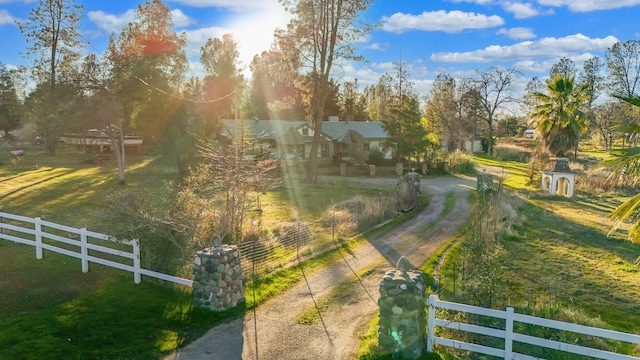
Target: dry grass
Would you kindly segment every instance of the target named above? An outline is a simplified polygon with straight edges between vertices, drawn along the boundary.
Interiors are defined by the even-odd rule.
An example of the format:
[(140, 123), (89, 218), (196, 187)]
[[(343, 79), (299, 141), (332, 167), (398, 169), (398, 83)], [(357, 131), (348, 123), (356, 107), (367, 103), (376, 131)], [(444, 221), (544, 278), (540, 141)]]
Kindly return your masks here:
[(495, 153), (495, 157), (499, 159), (515, 161), (524, 162), (528, 161), (532, 154), (532, 150), (528, 147), (512, 144), (497, 144), (494, 148)]

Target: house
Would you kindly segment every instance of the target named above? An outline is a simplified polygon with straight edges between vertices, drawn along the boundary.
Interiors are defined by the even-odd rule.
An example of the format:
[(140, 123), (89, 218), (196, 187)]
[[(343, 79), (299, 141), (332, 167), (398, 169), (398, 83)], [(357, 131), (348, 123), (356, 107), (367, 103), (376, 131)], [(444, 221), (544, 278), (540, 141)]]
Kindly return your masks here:
[[(110, 137), (104, 131), (96, 129), (90, 129), (78, 134), (65, 134), (59, 137), (59, 141), (67, 144), (74, 145), (80, 148), (84, 148), (86, 152), (97, 151), (102, 152), (111, 151), (113, 145)], [(143, 144), (143, 138), (136, 135), (124, 135), (123, 139), (124, 143), (125, 151), (137, 153)]]
[[(293, 164), (308, 158), (310, 154), (312, 140), (315, 132), (309, 121), (269, 120), (244, 120), (222, 119), (223, 135), (231, 139), (247, 136), (256, 140), (264, 146), (260, 151), (268, 150), (272, 157), (286, 159), (288, 163)], [(355, 122), (325, 121), (322, 125), (318, 155), (319, 160), (325, 162), (344, 160), (359, 162), (366, 160), (369, 152), (373, 147), (382, 148), (382, 144), (388, 137), (380, 122)]]

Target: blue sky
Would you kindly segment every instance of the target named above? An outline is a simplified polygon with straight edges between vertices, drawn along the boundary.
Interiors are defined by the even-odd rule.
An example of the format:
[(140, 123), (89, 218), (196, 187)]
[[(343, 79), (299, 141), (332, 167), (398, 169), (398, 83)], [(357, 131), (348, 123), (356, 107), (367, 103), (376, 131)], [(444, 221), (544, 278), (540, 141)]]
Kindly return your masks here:
[[(604, 57), (604, 51), (616, 42), (640, 38), (640, 0), (376, 0), (363, 18), (369, 23), (378, 23), (382, 26), (357, 44), (367, 63), (345, 64), (335, 73), (344, 80), (358, 79), (363, 85), (376, 83), (381, 74), (392, 71), (392, 63), (401, 59), (407, 63), (416, 91), (426, 93), (437, 74), (444, 72), (456, 77), (470, 76), (475, 69), (484, 70), (492, 66), (516, 66), (523, 74), (516, 84), (521, 89), (532, 76), (546, 77), (550, 67), (562, 57), (571, 58), (580, 68), (585, 60), (595, 55)], [(164, 0), (172, 10), (177, 32), (186, 32), (189, 43), (188, 48), (193, 74), (197, 74), (200, 68), (198, 62), (199, 48), (209, 37), (220, 37), (225, 33), (232, 33), (239, 46), (242, 60), (247, 67), (252, 57), (269, 47), (274, 29), (285, 26), (289, 18), (276, 0)], [(104, 50), (110, 33), (117, 32), (133, 18), (138, 1), (114, 0), (75, 0), (83, 6), (85, 12), (81, 24), (82, 35), (88, 44), (85, 51), (89, 53), (100, 53)], [(23, 55), (26, 44), (15, 23), (28, 17), (29, 9), (37, 5), (37, 0), (0, 0), (0, 62), (10, 66), (31, 64)]]

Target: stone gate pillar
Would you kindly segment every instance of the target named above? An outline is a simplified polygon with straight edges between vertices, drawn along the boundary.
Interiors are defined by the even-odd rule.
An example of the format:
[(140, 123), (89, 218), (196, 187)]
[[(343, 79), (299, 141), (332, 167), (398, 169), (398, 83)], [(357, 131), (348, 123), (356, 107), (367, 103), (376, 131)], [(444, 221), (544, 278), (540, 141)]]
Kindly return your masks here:
[(493, 191), (493, 175), (489, 173), (486, 172), (486, 169), (483, 169), (483, 172), (477, 174), (477, 192), (480, 194), (488, 193)]
[(224, 311), (235, 307), (240, 303), (245, 301), (243, 280), (244, 278), (240, 264), (240, 252), (236, 245), (220, 245), (197, 251), (192, 268), (193, 272), (193, 291), (192, 295), (195, 308), (204, 308), (215, 311)]
[(406, 359), (416, 359), (421, 357), (426, 345), (426, 296), (425, 291), (426, 279), (425, 274), (418, 270), (411, 270), (411, 265), (405, 257), (401, 257), (396, 268), (386, 273), (379, 285), (380, 289), (379, 308), (379, 321), (378, 338), (380, 347), (392, 354), (397, 354)]

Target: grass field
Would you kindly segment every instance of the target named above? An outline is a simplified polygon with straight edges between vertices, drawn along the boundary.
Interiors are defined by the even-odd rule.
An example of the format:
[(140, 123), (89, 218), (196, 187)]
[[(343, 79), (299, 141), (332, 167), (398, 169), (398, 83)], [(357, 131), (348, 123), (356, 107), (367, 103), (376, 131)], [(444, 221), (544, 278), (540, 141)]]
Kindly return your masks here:
[[(135, 285), (130, 274), (92, 264), (90, 273), (83, 274), (78, 260), (46, 252), (43, 260), (36, 261), (34, 248), (3, 241), (0, 245), (0, 294), (0, 360), (56, 358), (75, 359), (157, 359), (159, 355), (196, 338), (217, 322), (243, 314), (246, 308), (217, 314), (191, 308), (189, 289), (144, 279), (142, 284)], [(488, 167), (505, 171), (504, 184), (517, 199), (515, 206), (523, 220), (514, 226), (514, 234), (504, 240), (507, 290), (496, 302), (496, 307), (513, 306), (519, 311), (633, 333), (640, 332), (640, 270), (634, 263), (640, 254), (640, 246), (625, 241), (624, 228), (609, 235), (608, 213), (625, 199), (613, 194), (598, 194), (578, 189), (573, 199), (550, 197), (527, 185), (528, 164), (515, 161), (502, 161), (476, 157), (477, 168)], [(107, 233), (110, 228), (100, 219), (107, 196), (120, 190), (114, 166), (108, 161), (100, 166), (82, 164), (84, 155), (69, 150), (54, 157), (34, 154), (19, 162), (0, 156), (0, 210), (27, 216), (41, 216), (48, 220)], [(297, 178), (291, 177), (292, 187), (270, 192), (262, 198), (264, 215), (271, 223), (296, 217), (314, 222), (328, 206), (358, 194), (374, 197), (391, 192), (392, 188), (354, 186), (341, 182), (326, 182), (304, 187)], [(129, 162), (126, 187), (160, 191), (176, 177), (176, 170), (156, 157), (131, 156)], [(246, 289), (249, 295), (256, 286), (259, 299), (249, 299), (248, 308), (295, 283), (295, 268), (262, 279)], [(455, 238), (443, 264), (438, 263), (440, 253), (425, 265), (425, 270), (438, 269), (444, 293), (453, 293), (453, 274), (460, 265), (455, 262), (460, 250)], [(637, 349), (614, 344), (614, 348), (627, 353), (640, 354)], [(332, 261), (332, 253), (326, 253), (314, 266)], [(592, 153), (591, 158), (607, 158), (606, 154)]]
[[(498, 166), (507, 170), (511, 174), (506, 177), (504, 183), (508, 193), (513, 197), (512, 206), (516, 207), (521, 221), (514, 225), (512, 234), (504, 239), (503, 244), (506, 252), (502, 259), (506, 282), (503, 293), (498, 295), (494, 307), (500, 309), (511, 306), (518, 312), (636, 334), (640, 332), (640, 269), (636, 264), (640, 251), (640, 245), (627, 242), (624, 229), (611, 232), (610, 212), (626, 198), (612, 194), (595, 194), (579, 188), (572, 199), (544, 194), (539, 189), (525, 185), (527, 164), (515, 162), (499, 162), (483, 158), (476, 158), (480, 166)], [(448, 255), (440, 271), (444, 296), (464, 302), (459, 289), (454, 297), (454, 275), (459, 287), (461, 266), (459, 259), (461, 249), (457, 245)], [(629, 354), (640, 355), (640, 349), (628, 344), (613, 342), (607, 345), (609, 349)], [(570, 358), (566, 355), (545, 353), (544, 358)], [(583, 341), (568, 335), (564, 335), (568, 341)]]
[[(46, 251), (42, 260), (36, 260), (34, 247), (0, 241), (0, 314), (0, 359), (152, 359), (200, 336), (215, 323), (243, 314), (245, 310), (289, 287), (299, 278), (299, 272), (294, 268), (264, 277), (247, 288), (247, 306), (218, 314), (192, 308), (190, 289), (144, 278), (142, 284), (135, 285), (131, 274), (94, 264), (88, 273), (82, 273), (79, 260)], [(117, 192), (130, 189), (162, 192), (177, 175), (175, 169), (157, 157), (138, 155), (128, 157), (126, 186), (118, 185), (116, 168), (111, 160), (97, 166), (83, 163), (85, 155), (70, 149), (60, 149), (55, 157), (31, 151), (22, 159), (11, 159), (2, 151), (0, 156), (0, 211), (31, 217), (39, 216), (50, 221), (109, 234), (111, 229), (102, 219), (108, 196)], [(343, 182), (321, 182), (312, 186), (301, 184), (298, 174), (292, 174), (287, 186), (264, 195), (261, 201), (265, 223), (289, 221), (294, 217), (314, 224), (330, 204), (346, 200), (356, 195), (379, 197), (393, 192), (393, 187), (353, 185)], [(328, 252), (304, 267), (308, 270), (334, 260), (338, 255)], [(257, 298), (250, 298), (255, 287)], [(322, 236), (331, 237), (325, 232)]]

